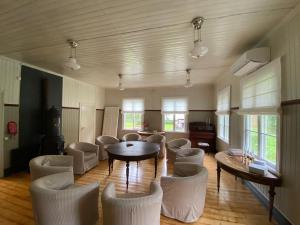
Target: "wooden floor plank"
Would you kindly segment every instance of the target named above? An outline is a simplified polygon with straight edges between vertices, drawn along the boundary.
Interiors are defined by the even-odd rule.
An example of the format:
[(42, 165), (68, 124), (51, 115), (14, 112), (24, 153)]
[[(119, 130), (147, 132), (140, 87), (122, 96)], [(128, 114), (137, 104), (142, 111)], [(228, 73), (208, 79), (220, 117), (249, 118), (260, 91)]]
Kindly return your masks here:
[[(268, 212), (242, 183), (238, 178), (237, 182), (234, 177), (226, 172), (222, 172), (220, 193), (217, 192), (216, 183), (216, 163), (213, 157), (206, 155), (204, 163), (209, 172), (209, 177), (205, 208), (202, 217), (196, 222), (191, 224), (200, 225), (263, 225), (276, 224), (275, 222), (271, 223), (268, 222)], [(19, 173), (0, 180), (0, 225), (34, 225), (29, 192), (30, 177), (28, 173)], [(160, 175), (172, 174), (172, 165), (167, 164), (164, 159), (159, 162), (158, 176), (154, 180), (154, 167), (153, 160), (139, 162), (139, 166), (135, 163), (130, 163), (129, 192), (148, 192), (151, 181), (155, 180), (159, 181)], [(102, 161), (98, 166), (82, 176), (76, 176), (76, 183), (81, 184), (85, 184), (97, 181), (100, 182), (100, 193), (108, 182), (115, 182), (117, 193), (124, 193), (126, 190), (126, 167), (124, 162), (118, 161), (114, 162), (114, 172), (108, 177), (108, 166), (106, 161)], [(175, 225), (184, 223), (162, 216), (161, 217), (161, 225)], [(99, 200), (100, 219), (102, 217), (101, 212), (101, 204)], [(98, 223), (102, 225), (102, 218)]]

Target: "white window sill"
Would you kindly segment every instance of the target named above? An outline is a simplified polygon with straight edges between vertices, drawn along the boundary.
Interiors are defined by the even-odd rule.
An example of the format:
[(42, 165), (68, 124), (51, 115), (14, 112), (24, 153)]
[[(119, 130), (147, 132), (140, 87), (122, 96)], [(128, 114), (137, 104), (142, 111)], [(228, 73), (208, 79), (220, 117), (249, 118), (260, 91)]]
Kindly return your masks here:
[(217, 138), (221, 141), (227, 144), (229, 144), (229, 140), (226, 140), (218, 136)]

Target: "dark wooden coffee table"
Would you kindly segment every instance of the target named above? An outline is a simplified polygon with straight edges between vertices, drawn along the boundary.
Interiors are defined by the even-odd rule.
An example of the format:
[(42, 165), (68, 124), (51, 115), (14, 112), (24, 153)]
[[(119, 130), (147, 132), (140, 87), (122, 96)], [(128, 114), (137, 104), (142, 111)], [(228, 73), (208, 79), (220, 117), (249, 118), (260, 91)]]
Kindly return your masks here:
[(108, 158), (109, 168), (109, 175), (111, 174), (111, 170), (113, 170), (113, 162), (116, 158), (116, 160), (121, 160), (126, 162), (126, 187), (128, 190), (128, 184), (129, 184), (128, 180), (129, 176), (129, 162), (132, 161), (139, 161), (148, 159), (153, 158), (155, 159), (155, 176), (156, 178), (157, 170), (157, 163), (160, 147), (158, 144), (139, 141), (131, 141), (129, 142), (123, 142), (114, 144), (109, 146), (107, 150), (108, 155), (109, 159)]

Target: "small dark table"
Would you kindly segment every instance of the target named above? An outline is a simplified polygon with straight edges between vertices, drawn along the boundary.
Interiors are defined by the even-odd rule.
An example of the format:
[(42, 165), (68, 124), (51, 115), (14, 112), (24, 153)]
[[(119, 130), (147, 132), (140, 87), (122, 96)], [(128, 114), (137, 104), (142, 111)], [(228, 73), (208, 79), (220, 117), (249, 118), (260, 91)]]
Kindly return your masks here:
[(109, 159), (108, 158), (109, 168), (109, 176), (111, 172), (111, 169), (113, 169), (113, 160), (118, 159), (116, 160), (126, 161), (126, 187), (128, 190), (128, 184), (129, 184), (128, 180), (129, 176), (129, 162), (132, 161), (139, 161), (148, 159), (153, 158), (155, 159), (155, 176), (156, 178), (157, 170), (157, 163), (158, 155), (160, 148), (158, 144), (138, 141), (132, 141), (128, 142), (123, 142), (115, 144), (109, 146), (107, 150)]
[(221, 169), (222, 169), (235, 176), (253, 182), (269, 186), (269, 221), (271, 221), (272, 217), (273, 206), (275, 193), (275, 187), (277, 186), (281, 186), (282, 181), (280, 177), (274, 175), (269, 172), (268, 171), (265, 175), (261, 175), (249, 172), (248, 166), (243, 163), (242, 161), (242, 157), (236, 156), (231, 156), (226, 152), (220, 152), (215, 155), (215, 158), (217, 162), (217, 188), (219, 193), (220, 185), (220, 181)]

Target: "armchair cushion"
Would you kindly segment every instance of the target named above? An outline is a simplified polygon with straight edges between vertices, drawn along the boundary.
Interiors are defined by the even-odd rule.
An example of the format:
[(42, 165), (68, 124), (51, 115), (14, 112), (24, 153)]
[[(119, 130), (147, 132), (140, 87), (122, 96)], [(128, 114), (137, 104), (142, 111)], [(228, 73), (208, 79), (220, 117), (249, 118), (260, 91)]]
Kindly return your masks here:
[(102, 135), (104, 136), (98, 136), (96, 139), (96, 145), (100, 146), (99, 147), (99, 160), (106, 160), (108, 157), (108, 153), (107, 155), (106, 149), (107, 149), (109, 145), (117, 143), (119, 143), (119, 139), (118, 139), (115, 137), (107, 135)]

